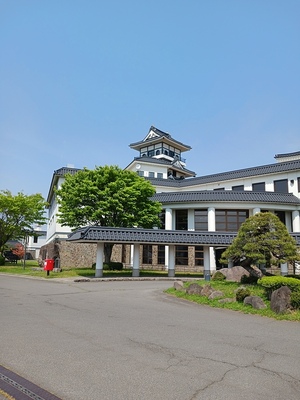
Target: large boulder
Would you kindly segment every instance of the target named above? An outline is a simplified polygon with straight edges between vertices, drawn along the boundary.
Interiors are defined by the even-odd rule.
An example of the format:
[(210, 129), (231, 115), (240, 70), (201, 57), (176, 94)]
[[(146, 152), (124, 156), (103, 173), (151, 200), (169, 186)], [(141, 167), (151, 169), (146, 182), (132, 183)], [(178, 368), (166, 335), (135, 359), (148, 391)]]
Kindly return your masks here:
[(228, 268), (224, 268), (219, 270), (226, 278), (227, 281), (240, 282), (242, 277), (245, 276), (249, 277), (250, 275), (249, 271), (247, 271), (244, 267), (240, 266), (234, 266), (236, 267)]
[(216, 290), (210, 286), (212, 285), (207, 284), (202, 287), (201, 295), (204, 296), (208, 297)]
[(259, 296), (246, 296), (243, 303), (246, 305), (251, 305), (253, 308), (258, 309), (262, 309), (266, 308), (266, 304), (263, 301)]
[(273, 292), (271, 296), (271, 300), (270, 305), (271, 310), (278, 314), (280, 313), (284, 313), (291, 308), (291, 291), (287, 286), (283, 286)]
[(225, 294), (221, 291), (213, 291), (208, 297), (209, 300), (212, 300), (216, 298), (223, 297), (224, 295)]
[(177, 290), (183, 290), (184, 286), (183, 282), (181, 281), (176, 281), (175, 280), (174, 285), (173, 287)]

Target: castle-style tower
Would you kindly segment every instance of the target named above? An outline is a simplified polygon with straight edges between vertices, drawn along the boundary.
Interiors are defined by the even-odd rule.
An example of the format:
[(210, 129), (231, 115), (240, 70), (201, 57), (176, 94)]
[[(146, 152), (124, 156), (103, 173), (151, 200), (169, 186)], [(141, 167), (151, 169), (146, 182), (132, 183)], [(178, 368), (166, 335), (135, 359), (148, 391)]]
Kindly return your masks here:
[(128, 170), (137, 171), (139, 175), (150, 178), (167, 179), (182, 179), (195, 176), (195, 172), (186, 169), (186, 163), (184, 158), (182, 158), (182, 153), (191, 149), (191, 147), (180, 142), (172, 138), (170, 134), (151, 126), (147, 135), (142, 141), (130, 144), (130, 147), (135, 150), (139, 151), (139, 156), (135, 158), (126, 168)]

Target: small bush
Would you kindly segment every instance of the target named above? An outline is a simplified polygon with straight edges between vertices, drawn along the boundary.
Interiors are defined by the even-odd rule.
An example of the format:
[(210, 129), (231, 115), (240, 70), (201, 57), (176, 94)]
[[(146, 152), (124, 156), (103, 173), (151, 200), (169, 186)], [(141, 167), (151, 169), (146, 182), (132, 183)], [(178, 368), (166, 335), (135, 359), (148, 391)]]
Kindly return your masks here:
[(246, 297), (251, 295), (251, 292), (249, 288), (240, 287), (236, 292), (236, 301), (241, 302), (243, 302)]
[(5, 256), (4, 258), (1, 254), (0, 257), (0, 266), (4, 266), (5, 264)]
[(300, 291), (295, 291), (291, 293), (291, 306), (295, 309), (300, 309)]
[(264, 277), (258, 280), (257, 283), (264, 288), (266, 294), (269, 300), (271, 297), (272, 292), (278, 289), (282, 286), (286, 286), (289, 287), (292, 292), (296, 291), (300, 291), (300, 280), (299, 280), (295, 278), (280, 276), (275, 276), (271, 277)]
[(225, 275), (223, 274), (219, 271), (218, 271), (216, 272), (215, 272), (212, 278), (213, 281), (222, 281), (226, 279)]

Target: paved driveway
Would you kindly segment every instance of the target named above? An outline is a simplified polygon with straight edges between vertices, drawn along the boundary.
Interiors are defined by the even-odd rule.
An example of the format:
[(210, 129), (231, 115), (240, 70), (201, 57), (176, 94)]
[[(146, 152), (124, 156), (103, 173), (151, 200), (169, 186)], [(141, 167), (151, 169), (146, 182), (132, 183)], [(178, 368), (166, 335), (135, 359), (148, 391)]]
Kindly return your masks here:
[(59, 282), (20, 278), (1, 275), (0, 280), (1, 307), (0, 312), (0, 364), (12, 370), (65, 400), (151, 400), (155, 399), (172, 400), (212, 399), (219, 400), (269, 400), (283, 399), (300, 400), (300, 323), (284, 322), (193, 304), (167, 296), (162, 291), (173, 284), (165, 281), (80, 282)]

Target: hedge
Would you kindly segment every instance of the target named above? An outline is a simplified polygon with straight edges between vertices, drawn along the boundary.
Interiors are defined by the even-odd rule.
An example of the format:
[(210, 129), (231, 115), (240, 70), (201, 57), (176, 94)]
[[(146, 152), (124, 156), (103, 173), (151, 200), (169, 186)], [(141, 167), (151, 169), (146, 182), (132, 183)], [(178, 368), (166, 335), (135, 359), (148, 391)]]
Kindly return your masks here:
[(268, 298), (269, 300), (271, 297), (272, 292), (278, 289), (283, 286), (285, 286), (289, 287), (292, 292), (300, 292), (300, 280), (296, 279), (296, 278), (280, 276), (274, 276), (270, 277), (263, 277), (257, 281), (257, 284), (263, 287)]

